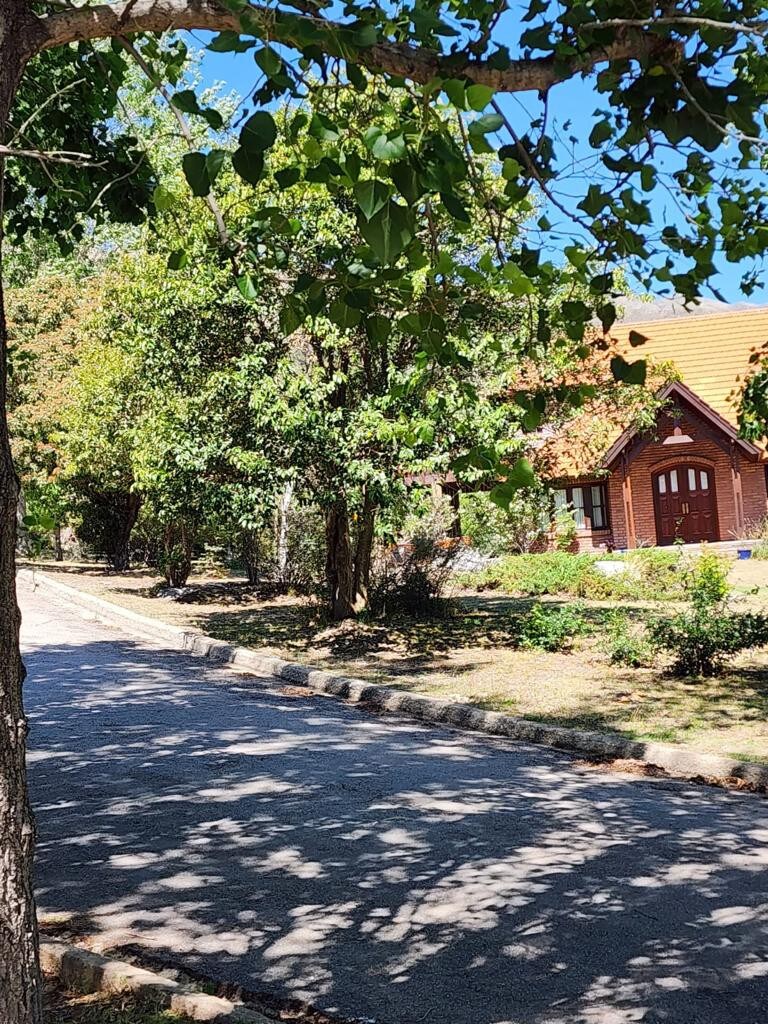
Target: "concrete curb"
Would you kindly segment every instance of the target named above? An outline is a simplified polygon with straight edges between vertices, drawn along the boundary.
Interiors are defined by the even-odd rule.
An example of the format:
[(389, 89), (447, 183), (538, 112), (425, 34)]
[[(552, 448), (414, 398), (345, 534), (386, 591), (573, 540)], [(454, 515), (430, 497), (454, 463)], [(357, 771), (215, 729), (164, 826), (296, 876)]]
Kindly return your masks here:
[(57, 977), (69, 988), (85, 994), (97, 992), (130, 993), (155, 1005), (181, 1014), (194, 1021), (225, 1022), (229, 1024), (276, 1024), (260, 1013), (226, 999), (199, 992), (181, 983), (123, 961), (115, 960), (65, 942), (45, 940), (40, 942), (40, 960), (43, 973)]
[(685, 778), (702, 778), (708, 781), (740, 780), (756, 788), (768, 788), (768, 765), (693, 751), (671, 744), (635, 741), (618, 734), (579, 730), (549, 725), (496, 712), (484, 711), (467, 704), (412, 694), (288, 661), (218, 640), (204, 634), (156, 621), (50, 578), (38, 571), (18, 570), (19, 579), (43, 588), (92, 613), (96, 619), (126, 628), (155, 641), (161, 640), (170, 647), (248, 672), (305, 686), (316, 692), (358, 703), (381, 711), (404, 714), (420, 720), (575, 752), (602, 759), (637, 760), (663, 768), (670, 775)]

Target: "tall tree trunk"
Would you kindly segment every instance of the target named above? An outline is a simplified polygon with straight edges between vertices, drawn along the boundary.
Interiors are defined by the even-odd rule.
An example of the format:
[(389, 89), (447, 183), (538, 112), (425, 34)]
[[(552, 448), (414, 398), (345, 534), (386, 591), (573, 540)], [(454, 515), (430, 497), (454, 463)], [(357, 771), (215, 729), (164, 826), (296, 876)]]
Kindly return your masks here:
[(376, 510), (372, 500), (366, 491), (363, 507), (358, 520), (357, 540), (355, 552), (354, 571), (354, 600), (355, 606), (358, 611), (368, 607), (368, 596), (370, 581), (371, 560), (372, 556)]
[(293, 482), (286, 483), (279, 502), (277, 530), (277, 559), (278, 575), (281, 582), (286, 583), (289, 553), (289, 513), (293, 492)]
[(64, 560), (64, 556), (62, 542), (62, 526), (57, 524), (54, 529), (54, 540), (55, 562), (61, 562)]
[(348, 510), (344, 498), (339, 498), (327, 512), (326, 517), (326, 575), (331, 613), (334, 621), (341, 621), (355, 616), (353, 555), (350, 539)]
[(130, 568), (130, 542), (132, 532), (136, 524), (141, 507), (142, 499), (138, 493), (131, 491), (126, 495), (124, 513), (117, 527), (114, 542), (114, 548), (108, 559), (112, 567), (120, 573)]
[[(2, 195), (3, 163), (0, 159), (0, 1020), (5, 1024), (41, 1024), (42, 1014), (36, 914), (32, 883), (32, 867), (34, 848), (34, 822), (28, 795), (25, 760), (27, 725), (22, 702), (23, 667), (19, 644), (20, 616), (15, 594), (15, 551), (19, 486), (11, 456), (7, 416), (8, 335), (2, 293), (2, 230), (4, 221)], [(4, 0), (0, 5), (0, 141), (4, 141), (10, 109), (26, 59), (19, 48), (28, 28), (29, 5), (18, 0)]]

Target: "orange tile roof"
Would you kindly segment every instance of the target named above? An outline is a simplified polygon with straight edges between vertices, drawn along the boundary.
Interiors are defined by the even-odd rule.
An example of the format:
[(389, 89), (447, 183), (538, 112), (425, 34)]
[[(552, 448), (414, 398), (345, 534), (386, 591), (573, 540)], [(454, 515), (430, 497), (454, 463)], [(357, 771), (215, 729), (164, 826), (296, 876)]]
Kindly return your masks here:
[[(629, 351), (634, 359), (646, 357), (657, 363), (670, 361), (674, 364), (683, 382), (719, 414), (736, 426), (739, 396), (745, 380), (756, 368), (748, 359), (753, 352), (761, 352), (768, 356), (768, 307), (759, 307), (753, 310), (697, 316), (684, 316), (615, 325), (611, 333), (622, 349)], [(628, 347), (629, 330), (635, 330), (649, 339), (646, 343), (635, 348)]]

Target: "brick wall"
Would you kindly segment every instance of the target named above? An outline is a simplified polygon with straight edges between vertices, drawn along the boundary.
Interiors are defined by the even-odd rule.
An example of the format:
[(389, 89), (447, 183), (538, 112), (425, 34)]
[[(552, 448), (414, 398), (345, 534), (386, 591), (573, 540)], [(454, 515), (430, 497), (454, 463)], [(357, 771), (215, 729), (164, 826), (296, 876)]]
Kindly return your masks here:
[[(715, 483), (719, 536), (724, 541), (739, 535), (739, 521), (762, 519), (766, 514), (766, 483), (763, 463), (750, 463), (741, 455), (737, 455), (736, 462), (740, 478), (740, 497), (738, 482), (735, 490), (731, 455), (708, 437), (706, 431), (714, 429), (693, 414), (679, 421), (679, 427), (695, 441), (677, 447), (661, 443), (674, 431), (674, 424), (666, 416), (659, 421), (658, 440), (648, 444), (633, 458), (631, 450), (627, 470), (631, 489), (635, 539), (635, 545), (657, 543), (652, 485), (652, 474), (661, 469), (687, 463), (697, 464), (712, 471)], [(608, 482), (608, 498), (614, 545), (618, 548), (630, 547), (631, 539), (625, 507), (625, 487), (622, 464), (620, 459)], [(737, 500), (741, 501), (742, 509), (737, 508)]]
[[(628, 523), (627, 502), (628, 488), (632, 499), (631, 515), (634, 522), (634, 546), (656, 544), (656, 527), (653, 503), (652, 475), (658, 470), (691, 463), (710, 470), (715, 481), (719, 536), (721, 541), (728, 541), (740, 535), (739, 522), (762, 519), (766, 514), (766, 488), (764, 463), (749, 462), (741, 454), (734, 457), (737, 473), (734, 487), (733, 466), (730, 455), (709, 436), (715, 428), (692, 414), (677, 422), (683, 432), (693, 438), (693, 443), (674, 445), (662, 442), (674, 432), (675, 425), (667, 416), (658, 421), (658, 439), (648, 444), (635, 456), (630, 448), (628, 468), (629, 484), (625, 481), (623, 461), (619, 458), (607, 481), (608, 510), (613, 547), (626, 548), (632, 544), (632, 531)], [(594, 546), (588, 537), (580, 536), (579, 550), (588, 551)]]

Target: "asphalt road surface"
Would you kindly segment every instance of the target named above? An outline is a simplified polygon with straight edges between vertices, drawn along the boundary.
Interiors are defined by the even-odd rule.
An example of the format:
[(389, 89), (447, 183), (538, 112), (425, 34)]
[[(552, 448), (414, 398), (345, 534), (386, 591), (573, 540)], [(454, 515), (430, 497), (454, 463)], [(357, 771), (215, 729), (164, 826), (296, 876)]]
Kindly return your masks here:
[(755, 796), (593, 772), (559, 752), (369, 714), (339, 702), (233, 674), (84, 619), (71, 608), (24, 588), (21, 597), (31, 733), (29, 762), (40, 835), (36, 876), (41, 911), (82, 913), (91, 932), (183, 958), (195, 969), (277, 995), (299, 997), (344, 1017), (393, 1024), (625, 1024), (638, 1021), (683, 1024), (764, 1024), (768, 1013), (768, 800)]

